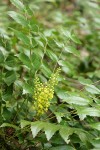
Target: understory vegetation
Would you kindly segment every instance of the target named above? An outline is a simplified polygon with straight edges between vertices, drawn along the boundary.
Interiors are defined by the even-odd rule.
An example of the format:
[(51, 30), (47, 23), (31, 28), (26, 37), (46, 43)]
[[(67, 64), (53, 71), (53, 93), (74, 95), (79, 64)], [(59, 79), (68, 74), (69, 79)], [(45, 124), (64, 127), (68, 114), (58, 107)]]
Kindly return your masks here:
[(100, 1), (98, 0), (1, 0), (0, 3), (0, 109), (1, 113), (0, 118), (0, 149), (3, 150), (100, 150)]

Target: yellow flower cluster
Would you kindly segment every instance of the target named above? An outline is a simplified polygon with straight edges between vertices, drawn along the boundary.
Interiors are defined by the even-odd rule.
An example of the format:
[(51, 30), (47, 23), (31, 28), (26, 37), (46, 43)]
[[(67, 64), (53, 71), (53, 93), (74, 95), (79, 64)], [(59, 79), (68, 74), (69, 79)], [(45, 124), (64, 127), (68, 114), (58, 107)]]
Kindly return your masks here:
[(39, 78), (36, 76), (34, 82), (34, 96), (33, 94), (34, 102), (34, 108), (38, 116), (39, 116), (45, 113), (45, 111), (46, 113), (50, 105), (50, 101), (53, 97), (54, 93), (54, 86), (57, 85), (58, 81), (58, 78), (57, 80), (60, 71), (59, 67), (56, 72), (52, 74), (48, 82), (44, 83), (44, 84), (40, 82)]

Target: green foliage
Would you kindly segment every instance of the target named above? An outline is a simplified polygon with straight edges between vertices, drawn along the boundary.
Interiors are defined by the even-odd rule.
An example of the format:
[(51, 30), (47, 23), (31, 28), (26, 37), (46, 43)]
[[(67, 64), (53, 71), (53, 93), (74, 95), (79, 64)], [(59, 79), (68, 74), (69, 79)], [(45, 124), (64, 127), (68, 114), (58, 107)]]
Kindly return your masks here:
[[(99, 1), (84, 1), (48, 0), (23, 1), (15, 0), (0, 1), (0, 12), (4, 13), (4, 18), (0, 16), (0, 40), (0, 95), (0, 109), (1, 113), (0, 120), (0, 149), (3, 150), (9, 149), (14, 150), (25, 150), (29, 149), (44, 150), (87, 150), (92, 149), (90, 150), (100, 149), (100, 83), (100, 55), (99, 51), (100, 47), (100, 34), (99, 29), (100, 23), (99, 12), (100, 10)], [(39, 95), (40, 97), (43, 92), (42, 99), (44, 104), (41, 103), (42, 109), (45, 108), (46, 102), (46, 95), (50, 101), (46, 111), (38, 116), (34, 106)], [(61, 71), (59, 76), (54, 72), (60, 67)], [(39, 80), (38, 87), (35, 83), (36, 76)], [(47, 85), (49, 86), (49, 90), (47, 90)], [(37, 95), (34, 97), (35, 91)], [(45, 93), (46, 90), (47, 96)]]

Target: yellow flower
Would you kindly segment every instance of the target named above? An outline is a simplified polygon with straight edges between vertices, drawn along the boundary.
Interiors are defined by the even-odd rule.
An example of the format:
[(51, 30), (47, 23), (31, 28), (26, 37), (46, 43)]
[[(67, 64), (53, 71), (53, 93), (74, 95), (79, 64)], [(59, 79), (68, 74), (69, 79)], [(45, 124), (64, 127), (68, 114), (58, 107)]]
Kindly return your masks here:
[(51, 76), (48, 82), (44, 84), (40, 82), (39, 78), (36, 76), (34, 80), (34, 92), (33, 96), (34, 100), (34, 107), (37, 114), (38, 115), (40, 116), (41, 115), (48, 111), (48, 109), (50, 105), (50, 101), (53, 97), (54, 93), (54, 86), (57, 85), (58, 81), (57, 77), (59, 76), (60, 69), (57, 69), (57, 71), (51, 75)]

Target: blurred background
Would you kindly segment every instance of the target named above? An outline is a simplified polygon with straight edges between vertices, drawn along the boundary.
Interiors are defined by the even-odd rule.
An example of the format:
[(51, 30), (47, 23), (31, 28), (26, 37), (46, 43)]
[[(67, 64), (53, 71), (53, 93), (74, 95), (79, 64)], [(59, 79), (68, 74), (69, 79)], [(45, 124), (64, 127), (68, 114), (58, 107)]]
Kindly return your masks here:
[[(83, 0), (85, 1), (79, 0), (24, 0), (22, 1), (28, 5), (31, 9), (34, 15), (36, 20), (41, 24), (39, 25), (45, 28), (50, 29), (51, 29), (55, 28), (59, 30), (60, 27), (66, 28), (67, 30), (75, 33), (81, 41), (81, 45), (77, 45), (77, 49), (79, 50), (81, 55), (81, 59), (76, 61), (77, 58), (73, 58), (71, 62), (78, 66), (75, 69), (80, 73), (85, 75), (85, 76), (93, 79), (93, 81), (100, 79), (100, 1), (98, 0)], [(10, 10), (15, 10), (16, 8), (11, 4), (10, 0), (0, 0), (0, 27), (1, 37), (5, 32), (4, 36), (7, 36), (6, 31), (8, 30), (8, 26), (13, 26), (13, 20), (11, 20), (10, 16), (9, 18), (7, 12)]]

